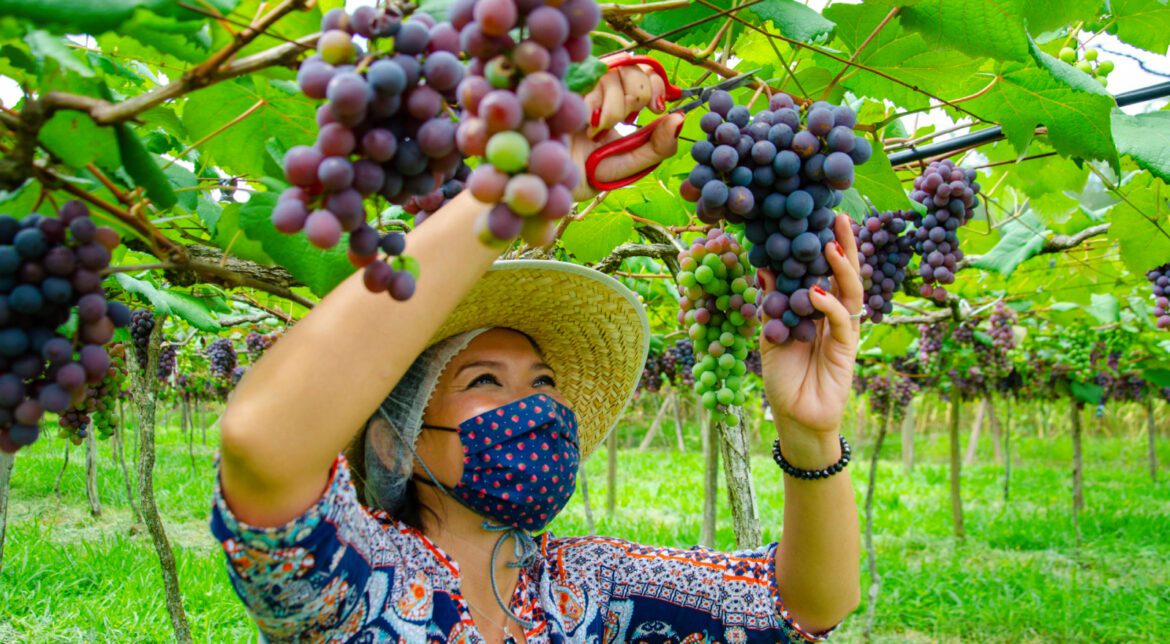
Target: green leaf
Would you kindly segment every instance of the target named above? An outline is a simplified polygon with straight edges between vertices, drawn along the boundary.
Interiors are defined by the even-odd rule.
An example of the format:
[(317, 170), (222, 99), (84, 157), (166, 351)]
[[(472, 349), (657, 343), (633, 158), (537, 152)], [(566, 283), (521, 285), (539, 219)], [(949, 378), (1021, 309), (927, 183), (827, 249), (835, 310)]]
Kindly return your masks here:
[(1034, 61), (1042, 68), (1046, 70), (1059, 80), (1073, 89), (1090, 94), (1111, 97), (1108, 91), (1097, 81), (1091, 76), (1070, 64), (1048, 54), (1039, 48), (1035, 41), (1029, 38), (1029, 49)]
[(1063, 156), (1105, 160), (1117, 168), (1117, 152), (1113, 144), (1110, 117), (1111, 111), (1115, 104), (1111, 97), (1074, 89), (1048, 71), (1035, 66), (1011, 63), (1006, 65), (997, 83), (981, 97), (967, 103), (972, 111), (1001, 124), (1006, 138), (1020, 154), (1024, 153), (1033, 139), (1036, 126), (1043, 125), (1048, 128), (1048, 139), (1054, 149)]
[(1125, 42), (1160, 55), (1165, 55), (1170, 44), (1170, 3), (1165, 0), (1111, 0), (1110, 4), (1117, 28), (1117, 37)]
[(1140, 114), (1133, 116), (1128, 115), (1116, 108), (1112, 114), (1112, 125), (1114, 140), (1120, 154), (1128, 155), (1141, 167), (1148, 170), (1157, 177), (1165, 182), (1170, 182), (1170, 112), (1159, 111)]
[(135, 134), (125, 123), (113, 125), (123, 165), (127, 173), (137, 184), (145, 189), (146, 193), (158, 208), (165, 209), (172, 207), (177, 203), (177, 197), (167, 176), (159, 169), (154, 156), (149, 153)]
[(771, 0), (753, 5), (749, 11), (764, 20), (771, 20), (783, 36), (804, 42), (811, 42), (834, 30), (834, 23), (812, 9), (794, 0)]
[(1147, 173), (1142, 173), (1123, 187), (1126, 198), (1112, 209), (1110, 220), (1109, 238), (1119, 244), (1122, 263), (1132, 272), (1141, 276), (1151, 268), (1163, 264), (1170, 255), (1170, 187)]
[(1039, 33), (1063, 27), (1080, 20), (1091, 21), (1099, 16), (1102, 6), (1102, 0), (1026, 0), (1020, 4), (1021, 12), (1027, 23), (1029, 30), (1033, 33)]
[(583, 61), (571, 64), (566, 74), (565, 81), (566, 86), (572, 91), (579, 94), (588, 94), (608, 71), (608, 65), (595, 57), (591, 56)]
[(216, 246), (233, 256), (267, 265), (274, 265), (274, 260), (264, 252), (262, 243), (249, 238), (240, 226), (241, 212), (244, 204), (233, 203), (222, 209), (217, 216), (214, 231), (214, 239)]
[(646, 195), (646, 202), (631, 202), (627, 207), (629, 211), (640, 217), (654, 221), (665, 226), (683, 226), (687, 224), (690, 218), (689, 204), (679, 197), (660, 188), (651, 188), (650, 194)]
[(992, 249), (971, 263), (975, 267), (1000, 273), (1006, 276), (1011, 275), (1021, 263), (1038, 254), (1044, 245), (1046, 237), (1046, 228), (1036, 215), (1030, 211), (1025, 213), (1018, 219), (1007, 222), (1001, 229), (1002, 237)]
[(271, 212), (276, 203), (277, 194), (265, 192), (252, 194), (248, 202), (241, 207), (238, 223), (249, 239), (259, 241), (268, 256), (287, 269), (316, 295), (323, 296), (356, 270), (347, 259), (348, 234), (344, 234), (340, 242), (333, 249), (323, 250), (310, 244), (303, 234), (289, 235), (276, 231), (271, 222)]
[(125, 291), (136, 294), (149, 303), (158, 313), (176, 316), (202, 331), (215, 332), (220, 329), (220, 325), (211, 314), (209, 303), (203, 299), (171, 290), (160, 290), (149, 282), (132, 277), (126, 273), (118, 273), (113, 277)]
[(57, 111), (43, 126), (38, 135), (42, 144), (69, 166), (80, 168), (101, 158), (100, 166), (107, 167), (116, 167), (120, 165), (116, 138), (114, 132), (107, 128), (99, 127), (86, 113), (70, 110)]
[(1142, 377), (1150, 383), (1162, 387), (1170, 387), (1170, 369), (1164, 369), (1158, 368), (1156, 369), (1147, 369), (1142, 372)]
[[(259, 176), (265, 175), (265, 142), (274, 138), (287, 148), (300, 143), (309, 143), (314, 139), (316, 130), (314, 103), (282, 82), (273, 82), (259, 77), (222, 82), (193, 94), (184, 108), (182, 120), (192, 141), (211, 136), (199, 148), (201, 152), (214, 160), (216, 164), (242, 175)], [(253, 108), (256, 108), (240, 121), (230, 123)]]
[(596, 210), (584, 218), (573, 222), (566, 229), (561, 239), (563, 245), (580, 263), (591, 264), (601, 260), (619, 245), (628, 241), (633, 233), (633, 220), (622, 211), (602, 211)]
[(7, 192), (0, 190), (0, 214), (9, 215), (19, 219), (30, 213), (38, 200), (43, 186), (39, 182), (29, 179), (16, 190)]
[(174, 188), (183, 190), (175, 192), (177, 199), (178, 206), (189, 212), (195, 211), (197, 204), (197, 193), (194, 189), (198, 183), (196, 176), (188, 169), (176, 163), (166, 167), (163, 171)]
[[(20, 18), (42, 27), (52, 27), (54, 31), (97, 34), (116, 29), (137, 11), (142, 10), (190, 21), (203, 21), (203, 15), (181, 7), (179, 3), (172, 0), (0, 0), (0, 15)], [(224, 14), (230, 13), (236, 4), (236, 0), (208, 0), (202, 4), (210, 5)], [(193, 31), (201, 27), (198, 22), (191, 22), (188, 28)]]
[(1091, 295), (1090, 305), (1085, 307), (1087, 312), (1103, 324), (1112, 324), (1120, 321), (1120, 302), (1114, 295), (1107, 293), (1103, 294), (1095, 293)]
[(1017, 3), (1027, 0), (926, 0), (913, 6), (904, 7), (898, 17), (905, 28), (919, 32), (933, 48), (956, 49), (972, 56), (986, 56), (1001, 60), (1025, 61), (1028, 55), (1027, 31)]
[(860, 194), (869, 199), (879, 211), (902, 210), (908, 208), (909, 200), (880, 143), (870, 143), (873, 150), (871, 158), (865, 163), (855, 167), (854, 186)]
[[(730, 8), (733, 4), (728, 0), (709, 0), (708, 5), (693, 2), (684, 7), (654, 12), (645, 15), (642, 21), (641, 27), (652, 34), (661, 35), (669, 33), (667, 39), (682, 45), (707, 45), (727, 18), (713, 18), (716, 13)], [(733, 35), (744, 30), (738, 23), (732, 23)], [(719, 7), (713, 10), (710, 6)]]
[[(73, 51), (65, 45), (61, 37), (54, 36), (40, 29), (27, 34), (25, 40), (34, 56), (38, 59), (51, 59), (55, 61), (63, 68), (74, 72), (83, 77), (94, 77), (94, 71), (77, 57)], [(0, 13), (4, 13), (1, 8)]]
[(1094, 383), (1084, 383), (1075, 381), (1070, 383), (1070, 391), (1076, 399), (1088, 404), (1097, 405), (1101, 402), (1104, 391), (1102, 387)]
[(889, 356), (902, 355), (907, 351), (917, 337), (917, 332), (909, 325), (899, 325), (893, 326), (880, 324), (863, 326), (863, 330), (868, 329), (861, 342), (860, 350), (878, 348), (882, 355)]

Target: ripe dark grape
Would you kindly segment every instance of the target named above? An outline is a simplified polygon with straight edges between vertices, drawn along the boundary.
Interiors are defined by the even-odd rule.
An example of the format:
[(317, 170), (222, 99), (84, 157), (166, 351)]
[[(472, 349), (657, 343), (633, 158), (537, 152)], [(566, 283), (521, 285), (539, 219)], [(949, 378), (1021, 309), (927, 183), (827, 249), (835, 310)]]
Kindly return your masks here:
[(858, 257), (864, 292), (865, 318), (878, 324), (893, 308), (893, 297), (901, 288), (906, 276), (906, 269), (913, 252), (913, 238), (907, 232), (912, 213), (902, 211), (880, 212), (873, 211), (859, 223), (853, 222), (853, 232), (858, 248)]
[[(974, 170), (960, 168), (948, 159), (931, 163), (923, 173), (915, 179), (911, 198), (925, 206), (927, 211), (925, 216), (914, 214), (916, 228), (914, 232), (915, 251), (924, 258), (918, 272), (923, 281), (920, 291), (922, 297), (941, 303), (946, 301), (947, 293), (945, 286), (953, 283), (957, 264), (963, 257), (956, 230), (971, 219), (978, 204), (979, 183), (975, 182), (976, 174)], [(932, 263), (928, 260), (936, 251), (941, 252), (942, 260)], [(936, 250), (946, 243), (946, 253)]]
[(747, 371), (744, 361), (747, 357), (757, 324), (757, 299), (760, 293), (753, 285), (755, 278), (745, 250), (738, 239), (721, 229), (712, 229), (703, 237), (695, 239), (689, 248), (680, 253), (677, 280), (680, 297), (679, 323), (685, 328), (694, 345), (694, 387), (706, 408), (723, 415), (723, 422), (738, 423), (738, 417), (730, 411), (730, 406), (740, 406), (744, 403), (743, 378)]
[(264, 334), (255, 331), (248, 333), (245, 339), (245, 344), (247, 352), (252, 363), (258, 361), (265, 351), (269, 349), (276, 341), (279, 335), (275, 332)]
[(207, 346), (205, 352), (209, 360), (211, 374), (218, 378), (228, 378), (237, 364), (237, 355), (230, 339), (226, 338), (218, 338)]
[[(0, 219), (0, 268), (0, 274), (5, 275), (0, 293), (0, 448), (11, 449), (32, 443), (39, 435), (43, 412), (65, 413), (74, 404), (84, 404), (91, 387), (103, 378), (110, 362), (104, 346), (112, 337), (115, 326), (129, 322), (124, 306), (107, 304), (99, 273), (108, 267), (111, 249), (119, 244), (117, 232), (94, 224), (84, 203), (70, 202), (63, 206), (59, 216), (30, 215), (19, 221), (4, 214)], [(70, 318), (73, 309), (77, 310), (76, 336), (60, 336), (56, 330)]]
[(147, 352), (151, 335), (155, 323), (153, 311), (145, 309), (133, 310), (131, 315), (130, 332), (134, 350), (134, 354), (140, 369), (145, 370), (147, 366), (148, 356)]
[(1147, 279), (1151, 283), (1153, 294), (1155, 298), (1155, 305), (1153, 311), (1157, 328), (1163, 330), (1170, 330), (1170, 262), (1147, 272)]

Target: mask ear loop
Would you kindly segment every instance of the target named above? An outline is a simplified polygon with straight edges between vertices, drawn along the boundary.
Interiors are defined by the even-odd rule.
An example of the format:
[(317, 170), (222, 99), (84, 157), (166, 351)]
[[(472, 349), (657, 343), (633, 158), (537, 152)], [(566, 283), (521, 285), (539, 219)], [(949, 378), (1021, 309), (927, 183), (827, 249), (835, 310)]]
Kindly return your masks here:
[[(510, 537), (514, 540), (514, 554), (515, 560), (506, 564), (509, 568), (525, 568), (537, 561), (539, 549), (533, 537), (525, 530), (510, 525), (492, 524), (486, 517), (480, 526), (488, 532), (502, 532), (494, 547), (489, 565), (490, 582), (494, 598), (505, 615), (517, 622), (526, 630), (531, 630), (537, 622), (517, 617), (505, 603), (501, 597), (495, 575), (497, 557), (505, 540)], [(414, 445), (404, 440), (402, 436), (383, 408), (379, 405), (378, 410), (398, 439), (406, 444), (436, 488), (460, 504), (475, 512), (438, 480), (417, 452)]]

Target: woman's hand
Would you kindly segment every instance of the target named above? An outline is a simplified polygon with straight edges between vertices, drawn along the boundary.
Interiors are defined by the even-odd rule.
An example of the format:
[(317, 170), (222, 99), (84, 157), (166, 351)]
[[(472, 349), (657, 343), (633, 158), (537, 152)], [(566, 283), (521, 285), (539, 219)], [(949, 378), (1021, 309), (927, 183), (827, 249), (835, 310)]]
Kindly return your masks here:
[[(826, 247), (825, 254), (833, 274), (830, 294), (816, 288), (809, 291), (813, 307), (825, 314), (825, 318), (816, 322), (817, 334), (812, 343), (790, 341), (782, 345), (772, 344), (761, 336), (762, 371), (768, 400), (773, 409), (786, 457), (790, 456), (785, 443), (815, 443), (836, 447), (836, 435), (852, 385), (854, 363), (858, 348), (860, 320), (851, 316), (862, 310), (863, 293), (856, 245), (848, 216), (838, 215), (834, 224), (837, 239)], [(758, 275), (768, 291), (775, 287), (775, 275), (762, 269)], [(823, 467), (826, 463), (812, 463), (811, 467)]]
[[(571, 156), (578, 168), (581, 178), (573, 194), (574, 200), (581, 201), (594, 197), (598, 192), (589, 184), (584, 171), (585, 161), (596, 148), (622, 136), (612, 128), (632, 114), (636, 114), (647, 108), (656, 115), (665, 111), (665, 89), (661, 78), (647, 67), (640, 65), (629, 65), (612, 69), (603, 76), (597, 85), (584, 99), (591, 115), (588, 127), (573, 137), (571, 144)], [(602, 181), (612, 181), (627, 177), (674, 155), (677, 151), (678, 136), (684, 120), (684, 114), (672, 114), (660, 121), (648, 143), (626, 154), (609, 158), (598, 165), (595, 173)], [(603, 133), (599, 140), (594, 140), (599, 133)]]

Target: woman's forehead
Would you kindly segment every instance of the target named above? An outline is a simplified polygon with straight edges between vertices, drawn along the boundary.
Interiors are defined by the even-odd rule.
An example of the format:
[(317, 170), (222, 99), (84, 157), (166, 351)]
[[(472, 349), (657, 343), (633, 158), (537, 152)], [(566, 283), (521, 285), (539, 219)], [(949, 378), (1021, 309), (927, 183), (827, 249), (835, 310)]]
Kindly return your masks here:
[(533, 341), (527, 336), (521, 332), (505, 328), (493, 328), (478, 335), (461, 351), (452, 359), (452, 364), (456, 366), (470, 362), (481, 361), (486, 359), (507, 360), (540, 358), (539, 352)]

